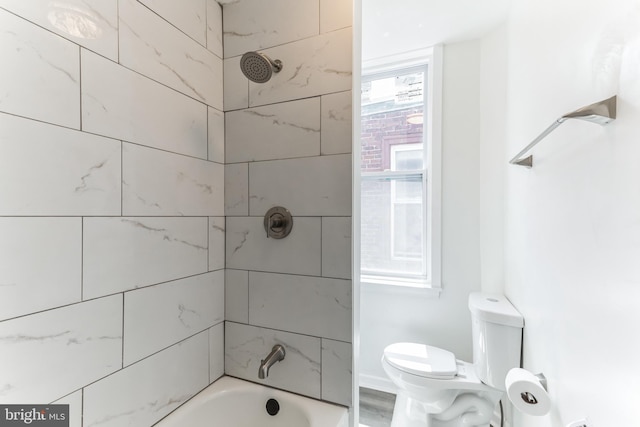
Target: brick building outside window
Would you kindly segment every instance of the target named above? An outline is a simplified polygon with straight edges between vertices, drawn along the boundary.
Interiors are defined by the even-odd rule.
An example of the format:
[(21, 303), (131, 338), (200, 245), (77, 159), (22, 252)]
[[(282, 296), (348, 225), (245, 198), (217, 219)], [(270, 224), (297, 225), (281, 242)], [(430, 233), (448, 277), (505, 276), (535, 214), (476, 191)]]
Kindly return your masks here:
[(425, 105), (425, 82), (427, 65), (377, 74), (363, 77), (362, 92), (361, 136), (361, 271), (365, 277), (392, 277), (396, 280), (424, 281), (427, 275), (426, 250), (426, 158), (424, 123)]

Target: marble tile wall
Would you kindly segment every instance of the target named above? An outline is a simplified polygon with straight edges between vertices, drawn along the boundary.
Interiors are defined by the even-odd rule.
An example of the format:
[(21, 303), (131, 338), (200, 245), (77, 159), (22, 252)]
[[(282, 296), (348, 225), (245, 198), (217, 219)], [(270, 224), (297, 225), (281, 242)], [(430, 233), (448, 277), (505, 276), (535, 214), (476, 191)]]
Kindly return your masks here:
[[(351, 275), (351, 172), (352, 3), (347, 0), (242, 0), (224, 5), (224, 99), (226, 136), (225, 155), (226, 272), (225, 293), (225, 370), (227, 374), (347, 406), (351, 404), (351, 318), (352, 314)], [(249, 82), (239, 70), (240, 56), (247, 51), (259, 51), (283, 62), (283, 69), (264, 84)], [(267, 238), (263, 225), (263, 216), (269, 208), (280, 205), (290, 210), (294, 223), (291, 235), (281, 240)], [(259, 363), (278, 342), (287, 350), (286, 359), (273, 367), (268, 378), (259, 381), (257, 374)]]
[(224, 373), (225, 259), (225, 193), (222, 30), (222, 7), (212, 0), (153, 0), (28, 0), (0, 0), (0, 269), (0, 402), (45, 404), (52, 402), (71, 404), (71, 427), (150, 426)]

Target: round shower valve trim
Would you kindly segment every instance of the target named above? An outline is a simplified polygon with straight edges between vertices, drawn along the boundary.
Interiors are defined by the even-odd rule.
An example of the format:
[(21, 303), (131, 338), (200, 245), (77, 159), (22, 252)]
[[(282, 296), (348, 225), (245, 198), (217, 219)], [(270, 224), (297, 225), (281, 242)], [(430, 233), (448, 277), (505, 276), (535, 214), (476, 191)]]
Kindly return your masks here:
[(268, 238), (281, 239), (288, 236), (291, 231), (293, 224), (293, 219), (291, 213), (286, 208), (278, 206), (279, 207), (273, 207), (267, 211), (264, 217), (264, 227)]

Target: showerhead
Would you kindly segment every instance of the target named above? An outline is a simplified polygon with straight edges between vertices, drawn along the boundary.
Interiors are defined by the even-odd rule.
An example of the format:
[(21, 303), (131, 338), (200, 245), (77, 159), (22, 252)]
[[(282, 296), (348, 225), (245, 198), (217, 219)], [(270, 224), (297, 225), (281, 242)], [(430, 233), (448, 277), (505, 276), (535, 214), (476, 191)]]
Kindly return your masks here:
[(282, 68), (282, 62), (279, 60), (272, 60), (266, 55), (256, 52), (247, 52), (241, 57), (240, 66), (243, 73), (249, 80), (258, 83), (264, 83), (270, 80), (273, 72), (278, 73)]

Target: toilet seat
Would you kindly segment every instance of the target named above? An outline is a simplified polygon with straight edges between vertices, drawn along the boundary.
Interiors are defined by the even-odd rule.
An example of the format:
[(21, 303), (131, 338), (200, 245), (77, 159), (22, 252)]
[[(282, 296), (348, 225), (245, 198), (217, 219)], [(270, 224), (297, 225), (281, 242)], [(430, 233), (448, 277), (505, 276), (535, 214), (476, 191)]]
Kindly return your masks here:
[(449, 380), (455, 378), (458, 372), (455, 356), (452, 352), (443, 349), (422, 344), (412, 343), (395, 343), (386, 347), (384, 351), (384, 359), (392, 366), (404, 372), (421, 377), (443, 380)]

